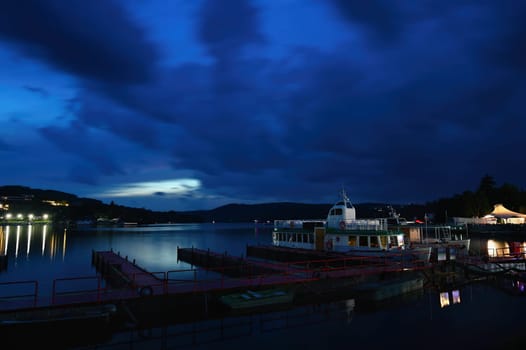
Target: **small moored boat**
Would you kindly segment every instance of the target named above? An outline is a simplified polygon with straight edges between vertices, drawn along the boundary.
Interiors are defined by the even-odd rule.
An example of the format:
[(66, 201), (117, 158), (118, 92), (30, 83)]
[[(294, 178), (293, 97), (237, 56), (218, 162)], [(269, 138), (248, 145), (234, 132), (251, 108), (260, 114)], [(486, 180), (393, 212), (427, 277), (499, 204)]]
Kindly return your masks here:
[(453, 260), (458, 256), (466, 256), (469, 254), (470, 244), (466, 225), (447, 225), (427, 224), (427, 214), (425, 223), (409, 223), (398, 214), (390, 206), (390, 216), (388, 219), (388, 228), (402, 231), (408, 239), (410, 245), (421, 247), (432, 247), (431, 259), (434, 261)]
[(228, 294), (220, 297), (220, 301), (231, 309), (246, 309), (279, 304), (285, 304), (293, 302), (294, 296), (294, 291), (287, 289), (281, 289), (271, 288), (273, 289), (259, 290), (255, 291), (249, 290), (242, 292)]

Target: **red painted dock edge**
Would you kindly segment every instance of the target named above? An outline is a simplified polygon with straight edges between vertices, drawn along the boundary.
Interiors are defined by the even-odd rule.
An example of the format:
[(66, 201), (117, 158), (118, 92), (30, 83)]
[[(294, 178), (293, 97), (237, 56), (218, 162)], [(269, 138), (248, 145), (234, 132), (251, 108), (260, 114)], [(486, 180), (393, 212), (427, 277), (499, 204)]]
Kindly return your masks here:
[[(250, 288), (261, 288), (280, 285), (294, 286), (311, 282), (336, 280), (390, 272), (400, 271), (401, 267), (389, 266), (382, 264), (369, 264), (348, 266), (340, 257), (325, 260), (281, 263), (259, 263), (276, 271), (265, 273), (251, 274), (239, 277), (228, 277), (227, 268), (239, 268), (239, 266), (224, 266), (208, 268), (193, 268), (159, 272), (148, 272), (127, 257), (113, 251), (92, 251), (92, 262), (101, 275), (61, 279), (53, 281), (53, 289), (51, 298), (43, 298), (39, 296), (38, 283), (34, 281), (0, 283), (1, 285), (33, 282), (35, 286), (33, 292), (10, 296), (0, 295), (0, 312), (55, 306), (70, 306), (99, 303), (114, 303), (119, 301), (169, 295), (174, 296), (211, 293), (225, 293)], [(77, 289), (70, 287), (78, 284), (79, 280), (92, 280), (95, 287), (88, 289)], [(110, 275), (117, 276), (120, 282), (118, 286), (113, 285), (107, 281)], [(211, 252), (195, 249), (194, 254), (211, 254)], [(207, 278), (200, 279), (204, 271)], [(70, 285), (69, 289), (63, 286)]]

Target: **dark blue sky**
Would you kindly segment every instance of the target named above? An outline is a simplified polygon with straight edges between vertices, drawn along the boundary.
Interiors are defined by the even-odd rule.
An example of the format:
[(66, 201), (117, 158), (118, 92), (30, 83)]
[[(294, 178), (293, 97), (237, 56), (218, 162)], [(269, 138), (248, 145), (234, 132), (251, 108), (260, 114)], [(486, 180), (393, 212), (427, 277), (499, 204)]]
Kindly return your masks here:
[(476, 188), (484, 175), (493, 176), (498, 185), (508, 182), (523, 188), (526, 182), (525, 142), (526, 53), (526, 1), (301, 0), (174, 0), (160, 1), (8, 0), (0, 2), (0, 184), (58, 190), (117, 204), (159, 210), (210, 209), (224, 204), (293, 201), (330, 204), (344, 185), (353, 202), (422, 203)]

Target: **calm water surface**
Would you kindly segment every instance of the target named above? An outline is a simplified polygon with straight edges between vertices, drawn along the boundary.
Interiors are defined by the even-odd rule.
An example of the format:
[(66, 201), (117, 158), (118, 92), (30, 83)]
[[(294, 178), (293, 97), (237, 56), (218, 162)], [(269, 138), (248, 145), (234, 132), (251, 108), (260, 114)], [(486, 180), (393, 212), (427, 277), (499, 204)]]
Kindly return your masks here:
[(177, 260), (177, 247), (193, 247), (220, 252), (226, 252), (230, 255), (242, 257), (245, 253), (247, 244), (271, 244), (272, 227), (266, 225), (256, 226), (252, 223), (240, 224), (188, 224), (154, 225), (142, 227), (105, 227), (78, 229), (56, 229), (49, 225), (17, 226), (8, 226), (0, 227), (0, 253), (8, 256), (7, 269), (0, 272), (0, 282), (13, 281), (39, 281), (39, 296), (51, 295), (53, 280), (97, 275), (91, 263), (92, 251), (103, 251), (112, 249), (131, 260), (135, 259), (136, 263), (151, 272), (163, 272), (180, 269), (186, 269), (191, 266)]
[[(272, 347), (291, 349), (379, 349), (404, 347), (408, 349), (517, 349), (526, 347), (526, 296), (513, 289), (507, 290), (493, 284), (476, 283), (452, 290), (429, 290), (373, 308), (361, 306), (351, 299), (335, 302), (297, 307), (291, 310), (240, 317), (231, 317), (220, 320), (208, 320), (190, 324), (174, 325), (152, 330), (146, 334), (125, 333), (117, 334), (107, 343), (99, 344), (98, 348), (147, 349), (197, 348), (202, 349), (268, 349)], [(0, 272), (0, 282), (38, 280), (40, 298), (50, 296), (54, 280), (97, 275), (91, 263), (92, 250), (113, 250), (132, 259), (151, 272), (161, 272), (189, 268), (188, 264), (177, 260), (177, 247), (197, 247), (236, 256), (244, 256), (247, 244), (271, 244), (272, 227), (267, 225), (241, 224), (181, 224), (124, 228), (93, 228), (81, 230), (56, 229), (51, 226), (3, 226), (0, 232), (0, 253), (8, 256), (7, 267)], [(472, 251), (480, 252), (496, 246), (505, 246), (508, 242), (472, 237)], [(440, 291), (448, 295), (449, 305), (445, 306), (440, 302)]]

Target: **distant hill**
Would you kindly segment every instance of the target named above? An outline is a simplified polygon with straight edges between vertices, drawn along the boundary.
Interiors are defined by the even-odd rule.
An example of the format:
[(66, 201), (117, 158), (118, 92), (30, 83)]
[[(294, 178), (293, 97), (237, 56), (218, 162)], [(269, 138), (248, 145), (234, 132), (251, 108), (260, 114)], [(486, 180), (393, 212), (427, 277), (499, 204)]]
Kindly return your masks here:
[[(285, 202), (258, 204), (228, 204), (211, 210), (191, 211), (153, 211), (142, 208), (133, 208), (119, 205), (114, 203), (106, 204), (98, 200), (87, 198), (81, 198), (73, 194), (58, 191), (37, 189), (21, 186), (0, 186), (0, 201), (9, 204), (10, 210), (31, 211), (45, 211), (53, 215), (55, 221), (60, 221), (65, 223), (88, 219), (95, 220), (99, 218), (118, 218), (123, 221), (134, 222), (141, 224), (176, 222), (252, 222), (256, 220), (260, 222), (272, 221), (276, 219), (325, 219), (329, 210), (333, 203), (321, 204), (312, 204)], [(362, 204), (355, 204), (358, 218), (385, 217), (389, 215), (386, 210), (388, 204), (378, 203), (366, 203)], [(424, 206), (418, 205), (407, 206), (393, 205), (396, 211), (406, 218), (421, 217), (425, 211)]]
[(0, 197), (19, 197), (28, 196), (32, 196), (37, 199), (42, 200), (62, 200), (73, 201), (79, 198), (75, 195), (63, 192), (52, 190), (48, 190), (34, 189), (29, 187), (21, 186), (0, 186)]
[(187, 211), (186, 214), (203, 218), (203, 221), (209, 222), (213, 221), (224, 222), (231, 222), (235, 221), (242, 222), (247, 222), (257, 220), (260, 222), (271, 221), (275, 219), (304, 219), (308, 218), (315, 219), (320, 219), (325, 218), (329, 209), (332, 204), (308, 204), (285, 202), (280, 203), (254, 204), (230, 204), (206, 211)]
[[(275, 202), (277, 203), (255, 204), (230, 204), (206, 211), (189, 211), (185, 213), (191, 216), (200, 217), (205, 222), (217, 221), (220, 222), (229, 222), (233, 221), (246, 222), (257, 220), (260, 222), (272, 221), (276, 219), (325, 219), (333, 203), (323, 204), (309, 204), (289, 202)], [(354, 204), (358, 218), (370, 218), (387, 217), (389, 214), (387, 210), (387, 204), (383, 203), (363, 203), (361, 204)], [(406, 218), (421, 217), (425, 214), (424, 206), (416, 205), (407, 206), (397, 205), (393, 205), (394, 209)]]

